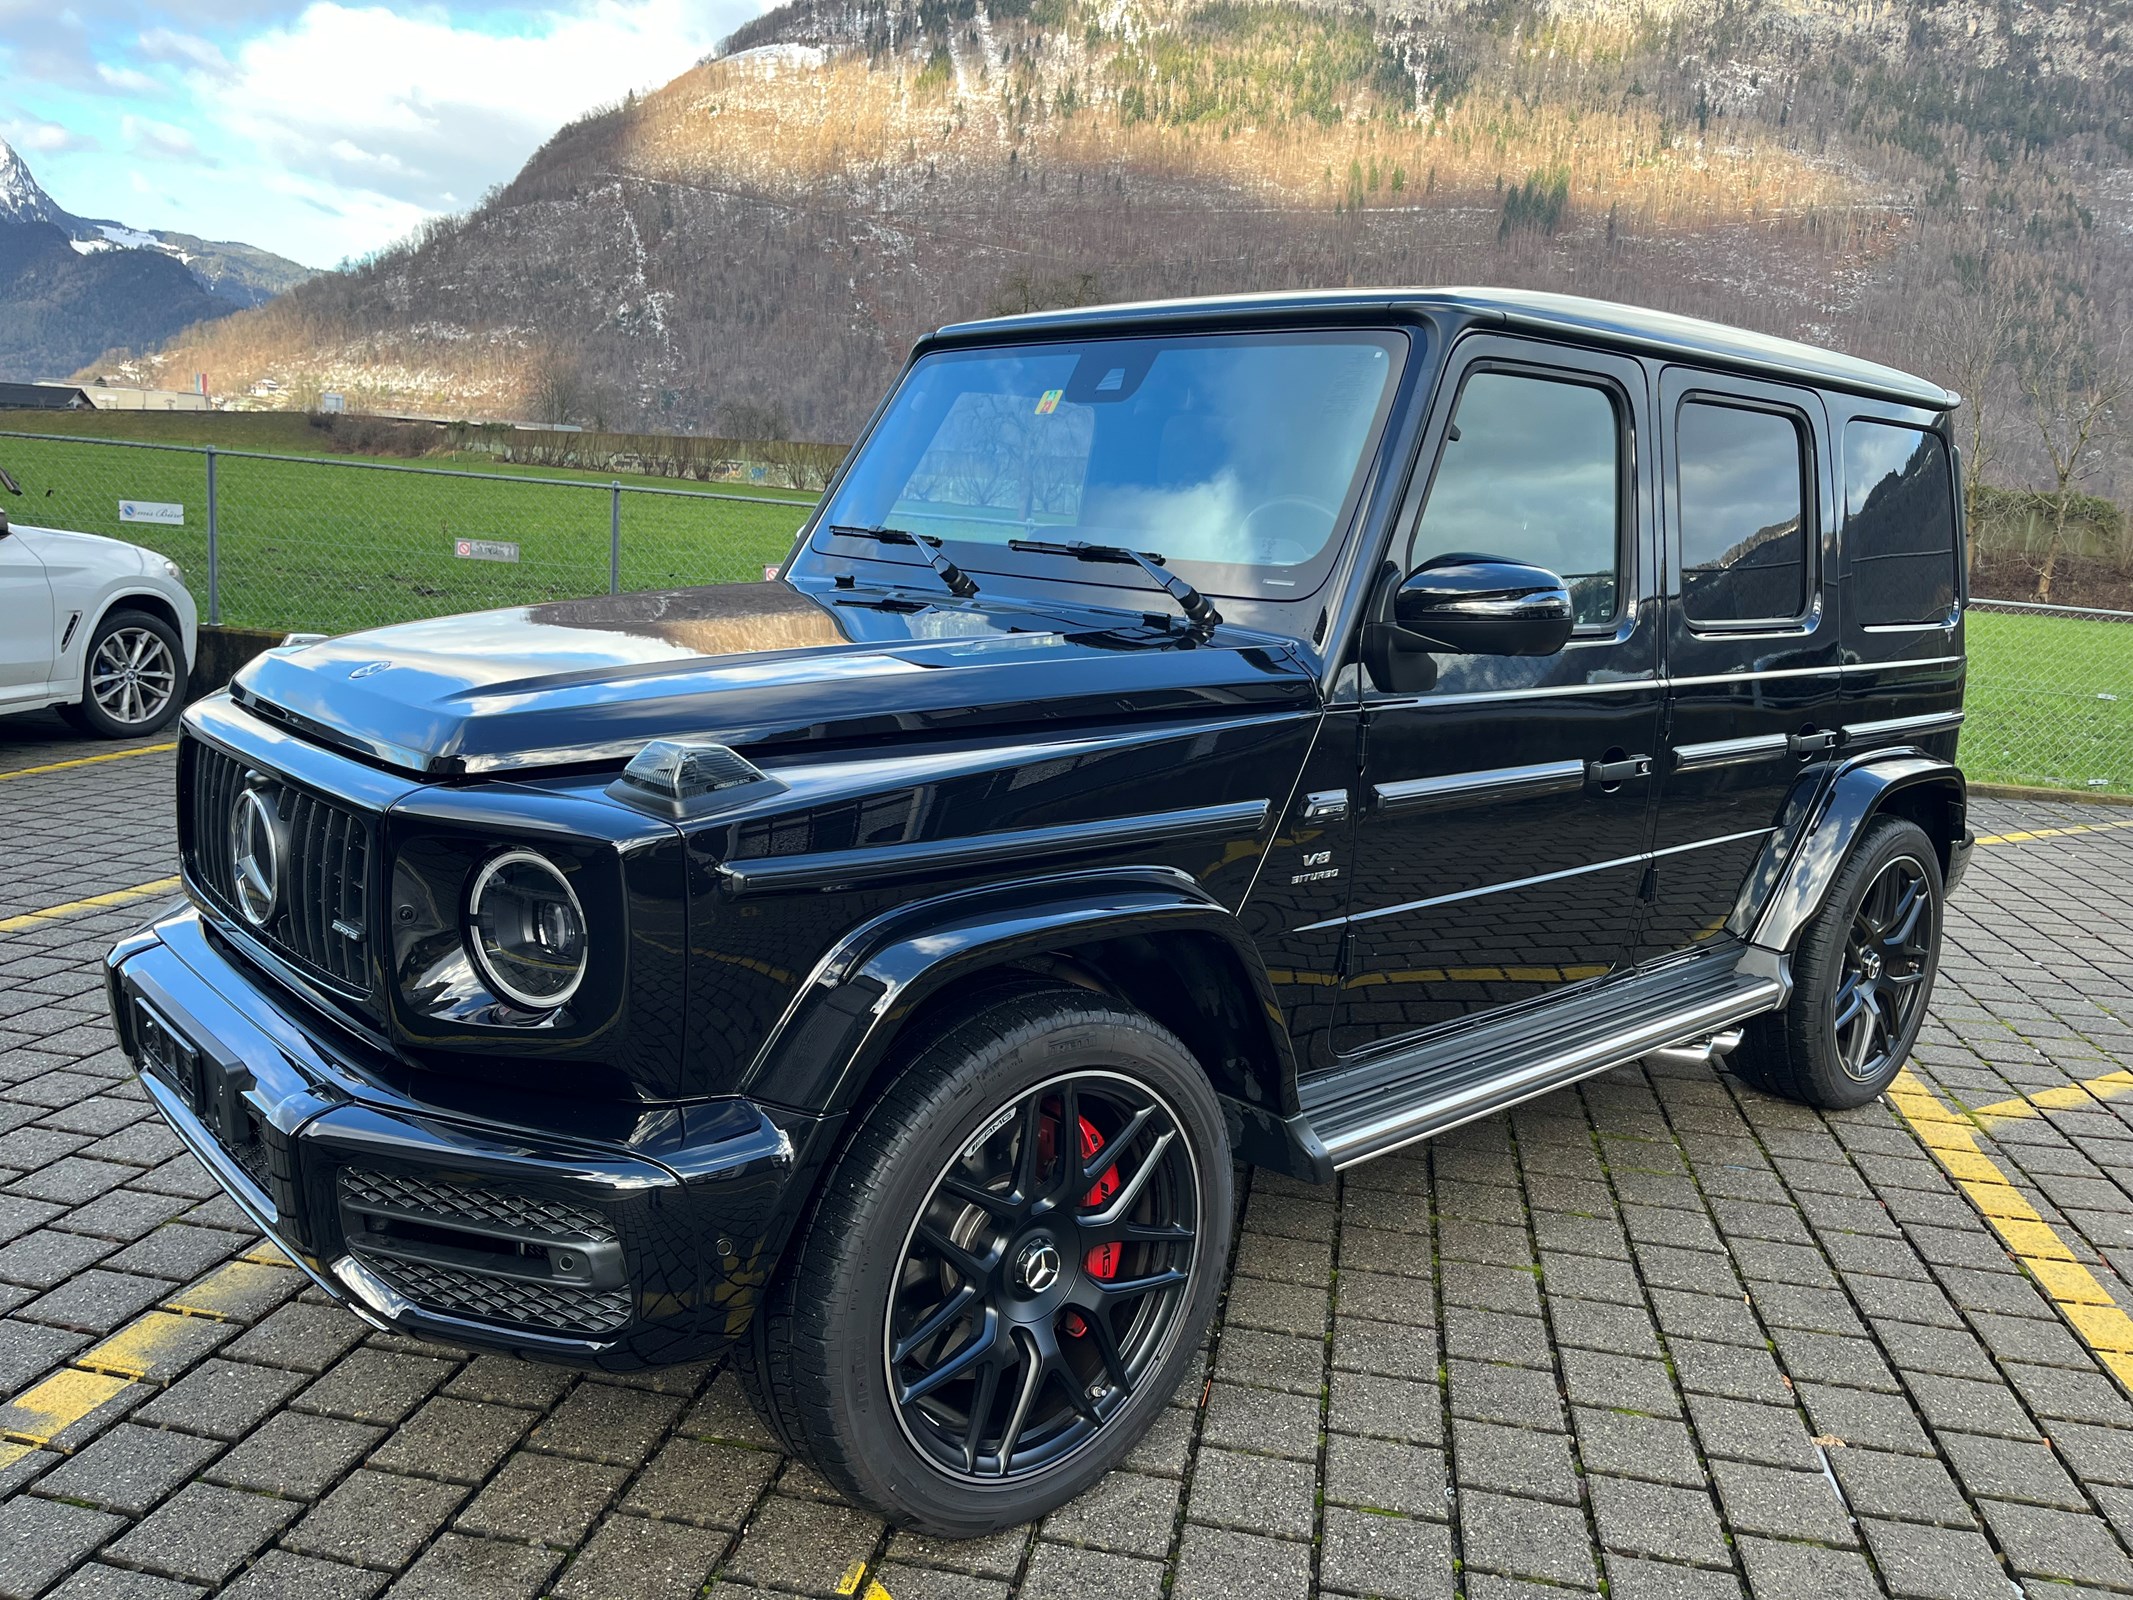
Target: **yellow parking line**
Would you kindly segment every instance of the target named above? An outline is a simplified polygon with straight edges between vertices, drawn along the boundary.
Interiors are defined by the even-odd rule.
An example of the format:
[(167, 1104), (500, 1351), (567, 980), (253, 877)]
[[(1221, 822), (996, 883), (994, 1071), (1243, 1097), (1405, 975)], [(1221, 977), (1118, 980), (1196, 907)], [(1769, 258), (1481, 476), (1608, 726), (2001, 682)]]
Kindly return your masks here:
[(188, 1291), (177, 1291), (158, 1308), (144, 1313), (0, 1407), (0, 1470), (37, 1449), (47, 1447), (67, 1430), (153, 1374), (167, 1361), (182, 1361), (187, 1340), (202, 1321), (234, 1322), (235, 1302), (258, 1283), (260, 1274), (282, 1270), (242, 1257), (208, 1275)]
[(2087, 1108), (2133, 1091), (2133, 1072), (2120, 1069), (2078, 1082), (1969, 1109), (1970, 1115), (1988, 1128), (1996, 1121), (2039, 1119), (2047, 1111)]
[(1974, 840), (1975, 845), (1984, 846), (2022, 843), (2085, 834), (2133, 828), (2133, 820), (2104, 823), (2072, 825), (2059, 828), (2013, 831), (2003, 834), (1984, 836)]
[(65, 918), (82, 912), (123, 906), (178, 889), (181, 879), (172, 876), (0, 920), (0, 934), (19, 932), (46, 922)]
[(867, 1563), (863, 1560), (852, 1562), (837, 1584), (836, 1593), (841, 1596), (858, 1596), (860, 1600), (892, 1600), (884, 1586), (877, 1581), (866, 1581)]
[(2023, 1264), (2106, 1368), (2124, 1383), (2133, 1384), (2133, 1320), (1980, 1147), (1972, 1124), (1949, 1108), (1907, 1068), (1892, 1082), (1887, 1095), (1913, 1131), (1985, 1217), (2011, 1253)]
[(33, 1446), (44, 1446), (130, 1386), (133, 1379), (68, 1367), (52, 1374), (0, 1409), (0, 1431), (9, 1440)]
[(4, 781), (97, 764), (148, 754), (169, 752), (177, 748), (176, 742), (166, 742), (39, 765), (0, 773), (0, 781)]

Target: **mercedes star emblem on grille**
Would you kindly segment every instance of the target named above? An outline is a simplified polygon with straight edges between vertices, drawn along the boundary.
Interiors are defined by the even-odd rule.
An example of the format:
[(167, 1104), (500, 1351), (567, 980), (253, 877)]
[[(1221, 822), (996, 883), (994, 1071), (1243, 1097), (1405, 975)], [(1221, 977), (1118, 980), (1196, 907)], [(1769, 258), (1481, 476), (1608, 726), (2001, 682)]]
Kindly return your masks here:
[(247, 787), (236, 797), (229, 822), (233, 897), (240, 912), (253, 926), (265, 929), (279, 907), (282, 873), (282, 829), (272, 801), (261, 788)]

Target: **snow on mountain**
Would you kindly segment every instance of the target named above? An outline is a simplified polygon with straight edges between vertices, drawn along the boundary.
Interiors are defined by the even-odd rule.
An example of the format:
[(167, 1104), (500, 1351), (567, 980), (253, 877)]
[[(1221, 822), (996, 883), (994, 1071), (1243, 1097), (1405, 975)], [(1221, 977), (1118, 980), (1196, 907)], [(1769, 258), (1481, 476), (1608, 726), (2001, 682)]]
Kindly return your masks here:
[(111, 250), (147, 250), (169, 256), (188, 268), (204, 289), (238, 309), (257, 305), (312, 274), (299, 264), (242, 243), (204, 241), (188, 234), (136, 228), (117, 221), (82, 218), (63, 209), (44, 191), (18, 153), (0, 139), (0, 223), (44, 223), (61, 228), (78, 254), (92, 255)]

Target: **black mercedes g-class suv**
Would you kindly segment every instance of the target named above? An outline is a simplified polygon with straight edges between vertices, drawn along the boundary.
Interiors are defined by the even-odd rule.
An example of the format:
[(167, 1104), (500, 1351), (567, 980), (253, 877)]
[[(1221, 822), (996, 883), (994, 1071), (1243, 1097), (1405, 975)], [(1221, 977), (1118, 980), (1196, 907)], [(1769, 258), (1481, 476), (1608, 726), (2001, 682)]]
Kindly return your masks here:
[(185, 718), (178, 801), (187, 904), (112, 952), (110, 1003), (153, 1102), (235, 1199), (321, 1286), (381, 1328), (596, 1367), (731, 1356), (775, 1432), (854, 1499), (914, 1528), (971, 1536), (1056, 1506), (1121, 1459), (1176, 1390), (1209, 1321), (1231, 1241), (1235, 1160), (1316, 1179), (1653, 1052), (1719, 1054), (1756, 1087), (1829, 1107), (1869, 1100), (1906, 1058), (1932, 986), (1946, 891), (1965, 865), (1961, 521), (1946, 390), (1878, 365), (1684, 318), (1535, 294), (1380, 290), (1080, 310), (949, 327), (922, 342), (773, 580), (449, 617), (268, 653)]

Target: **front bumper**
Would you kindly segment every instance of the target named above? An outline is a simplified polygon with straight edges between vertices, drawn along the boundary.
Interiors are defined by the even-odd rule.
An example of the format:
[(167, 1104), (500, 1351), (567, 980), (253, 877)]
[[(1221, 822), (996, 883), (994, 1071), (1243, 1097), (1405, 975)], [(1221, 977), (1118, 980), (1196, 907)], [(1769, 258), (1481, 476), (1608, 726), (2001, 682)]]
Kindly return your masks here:
[(736, 1099), (646, 1109), (623, 1140), (588, 1139), (570, 1131), (614, 1123), (615, 1108), (546, 1103), (540, 1115), (496, 1121), (404, 1094), (357, 1069), (354, 1045), (277, 997), (219, 945), (196, 911), (185, 910), (120, 944), (107, 960), (107, 988), (120, 1041), (154, 1106), (237, 1204), (325, 1291), (377, 1326), (446, 1342), (589, 1366), (630, 1368), (698, 1359), (722, 1349), (746, 1327), (806, 1183), (798, 1151), (821, 1146), (814, 1123)]

